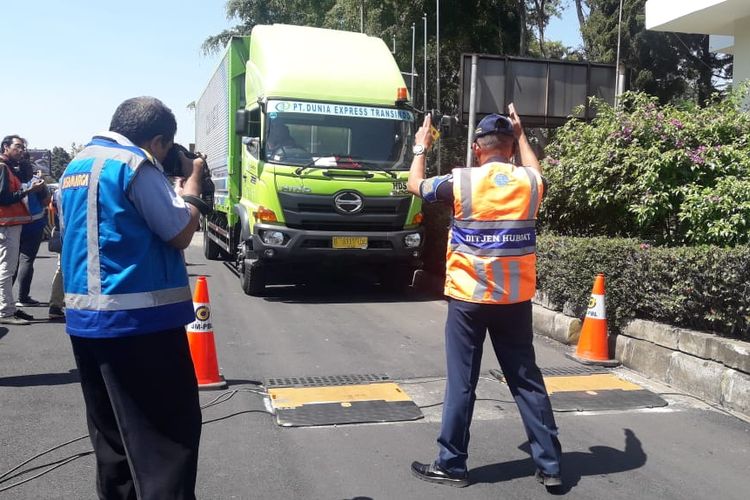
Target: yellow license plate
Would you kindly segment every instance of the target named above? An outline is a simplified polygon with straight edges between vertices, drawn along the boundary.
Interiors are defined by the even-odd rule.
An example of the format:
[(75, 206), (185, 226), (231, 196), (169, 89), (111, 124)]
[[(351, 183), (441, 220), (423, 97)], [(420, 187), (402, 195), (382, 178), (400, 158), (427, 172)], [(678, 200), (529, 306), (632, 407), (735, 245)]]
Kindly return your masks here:
[(333, 236), (332, 239), (332, 247), (335, 249), (366, 249), (368, 245), (368, 237), (340, 236)]

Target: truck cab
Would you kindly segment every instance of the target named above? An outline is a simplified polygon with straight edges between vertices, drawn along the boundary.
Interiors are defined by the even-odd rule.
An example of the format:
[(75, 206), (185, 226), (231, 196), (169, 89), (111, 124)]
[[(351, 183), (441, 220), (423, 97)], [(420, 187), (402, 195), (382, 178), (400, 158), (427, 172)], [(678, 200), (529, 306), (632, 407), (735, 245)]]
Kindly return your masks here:
[(256, 26), (250, 36), (231, 39), (224, 60), (196, 105), (196, 149), (207, 153), (216, 187), (215, 212), (204, 222), (204, 252), (207, 257), (235, 260), (245, 293), (260, 294), (268, 284), (294, 282), (297, 275), (313, 266), (373, 266), (382, 284), (396, 289), (408, 286), (420, 261), (423, 240), (421, 202), (405, 190), (416, 119), (407, 102), (404, 81), (392, 56), (382, 40), (357, 33), (284, 25)]

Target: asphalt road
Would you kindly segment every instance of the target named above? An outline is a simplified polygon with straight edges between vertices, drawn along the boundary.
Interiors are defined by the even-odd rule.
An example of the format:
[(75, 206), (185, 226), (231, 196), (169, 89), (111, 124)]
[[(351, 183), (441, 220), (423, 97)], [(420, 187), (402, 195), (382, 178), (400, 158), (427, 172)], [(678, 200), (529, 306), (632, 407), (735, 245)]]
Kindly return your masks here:
[[(549, 496), (534, 480), (522, 425), (507, 388), (486, 374), (497, 362), (485, 355), (470, 448), (471, 485), (463, 490), (426, 483), (412, 477), (408, 468), (412, 460), (428, 461), (434, 458), (444, 384), (443, 326), (447, 308), (442, 298), (414, 292), (396, 297), (379, 290), (366, 275), (328, 276), (314, 286), (275, 287), (263, 298), (245, 297), (232, 270), (223, 263), (205, 261), (200, 253), (200, 233), (187, 253), (191, 276), (207, 275), (219, 364), (232, 392), (201, 392), (204, 405), (219, 397), (218, 404), (205, 408), (197, 492), (202, 499), (535, 499)], [(564, 455), (565, 496), (577, 499), (745, 499), (750, 488), (750, 424), (619, 368), (618, 374), (665, 396), (670, 406), (656, 410), (556, 413)], [(42, 451), (86, 434), (83, 404), (70, 347), (62, 324), (44, 322), (29, 326), (0, 327), (0, 490), (59, 464), (59, 468), (0, 494), (2, 499), (94, 499), (94, 457), (76, 455), (91, 449), (86, 439), (59, 448), (6, 475), (9, 470)], [(267, 410), (257, 384), (267, 378), (382, 373), (394, 378), (422, 409), (425, 418), (411, 422), (295, 428), (278, 427)], [(544, 367), (569, 366), (564, 347), (540, 336), (536, 341), (539, 364)], [(55, 261), (42, 249), (31, 294), (46, 300)], [(37, 316), (46, 316), (46, 308), (28, 309)]]

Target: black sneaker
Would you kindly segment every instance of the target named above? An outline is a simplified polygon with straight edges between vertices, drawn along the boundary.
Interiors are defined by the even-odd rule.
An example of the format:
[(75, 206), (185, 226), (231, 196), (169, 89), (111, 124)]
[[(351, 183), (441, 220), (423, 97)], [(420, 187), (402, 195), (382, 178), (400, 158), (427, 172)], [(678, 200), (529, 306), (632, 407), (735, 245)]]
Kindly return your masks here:
[(5, 316), (0, 316), (0, 324), (29, 325), (30, 321), (34, 319), (31, 315), (24, 313), (23, 311), (17, 310), (13, 315)]
[(411, 466), (412, 475), (420, 479), (429, 482), (448, 485), (456, 487), (465, 487), (469, 485), (468, 472), (461, 475), (449, 473), (435, 463), (429, 464), (424, 464), (414, 461)]
[(63, 319), (65, 318), (65, 314), (62, 308), (55, 306), (50, 306), (48, 312), (48, 317), (51, 319)]
[(549, 475), (545, 473), (541, 472), (541, 470), (537, 469), (535, 475), (535, 477), (539, 483), (543, 484), (549, 492), (556, 492), (560, 490), (562, 486), (562, 481), (560, 475)]
[(22, 299), (18, 298), (20, 299), (15, 303), (16, 307), (33, 307), (41, 305), (42, 303), (30, 297), (29, 297)]
[(33, 321), (35, 318), (31, 315), (19, 309), (14, 313), (14, 317), (28, 321)]

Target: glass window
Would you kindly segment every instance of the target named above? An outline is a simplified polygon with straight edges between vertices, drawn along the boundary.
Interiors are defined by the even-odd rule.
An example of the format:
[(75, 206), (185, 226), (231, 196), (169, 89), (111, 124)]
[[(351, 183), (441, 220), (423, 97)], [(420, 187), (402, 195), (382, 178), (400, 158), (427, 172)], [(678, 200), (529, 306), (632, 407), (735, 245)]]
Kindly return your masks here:
[[(293, 103), (298, 106), (305, 105), (317, 106), (314, 112), (279, 112), (272, 109), (284, 108), (280, 104), (288, 101), (270, 101), (268, 107), (265, 141), (265, 158), (268, 162), (286, 165), (351, 168), (408, 170), (411, 159), (411, 144), (414, 132), (412, 112), (384, 108), (375, 108), (326, 104)], [(330, 114), (322, 111), (330, 111), (337, 114)]]

